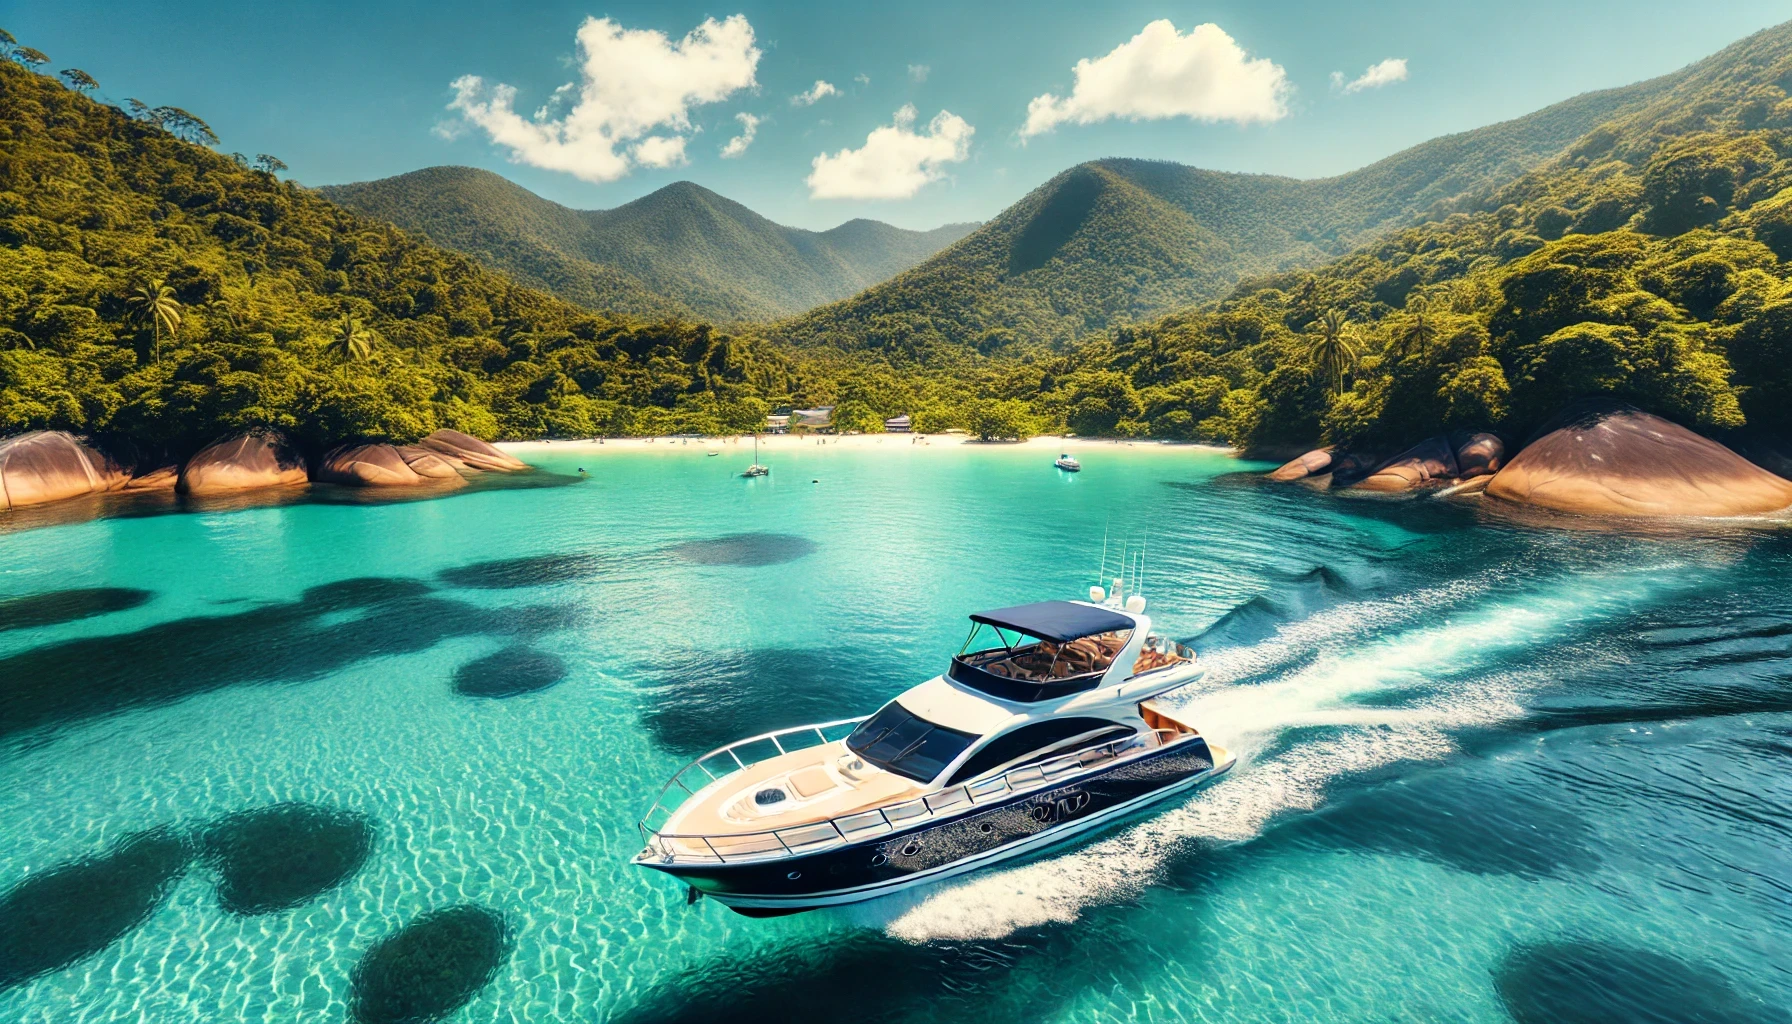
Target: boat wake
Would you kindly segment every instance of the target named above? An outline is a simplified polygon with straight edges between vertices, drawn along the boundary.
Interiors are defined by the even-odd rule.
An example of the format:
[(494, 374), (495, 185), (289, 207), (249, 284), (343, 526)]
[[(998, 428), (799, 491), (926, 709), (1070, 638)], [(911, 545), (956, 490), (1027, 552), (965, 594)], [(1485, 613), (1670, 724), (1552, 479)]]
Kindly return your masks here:
[[(1324, 801), (1328, 786), (1343, 778), (1402, 762), (1442, 759), (1454, 751), (1457, 731), (1521, 717), (1521, 699), (1552, 679), (1549, 650), (1586, 625), (1674, 589), (1677, 565), (1657, 562), (1641, 567), (1538, 580), (1525, 566), (1491, 569), (1449, 584), (1394, 597), (1342, 603), (1281, 627), (1257, 643), (1213, 652), (1204, 681), (1171, 698), (1211, 740), (1234, 751), (1240, 760), (1228, 776), (1183, 804), (1068, 854), (915, 890), (841, 911), (853, 922), (911, 942), (999, 938), (1021, 928), (1074, 921), (1087, 907), (1131, 899), (1154, 881), (1169, 860), (1195, 843), (1239, 843), (1257, 837), (1277, 815), (1314, 809)], [(1518, 672), (1492, 666), (1513, 664), (1516, 654), (1526, 667)]]

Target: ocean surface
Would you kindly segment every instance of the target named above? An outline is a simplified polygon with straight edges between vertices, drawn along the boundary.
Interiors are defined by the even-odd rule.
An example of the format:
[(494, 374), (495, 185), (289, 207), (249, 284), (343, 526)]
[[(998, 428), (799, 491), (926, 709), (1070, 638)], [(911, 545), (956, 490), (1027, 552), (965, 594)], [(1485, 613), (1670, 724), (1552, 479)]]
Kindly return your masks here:
[[(1194, 447), (1089, 446), (1074, 477), (1038, 448), (914, 448), (895, 438), (869, 452), (816, 446), (772, 453), (770, 479), (741, 480), (742, 448), (531, 455), (566, 484), (387, 504), (313, 503), (96, 519), (0, 533), (0, 1017), (21, 1022), (397, 1021), (1189, 1021), (1792, 1021), (1792, 532), (1771, 528), (1649, 532), (1544, 530), (1430, 502), (1349, 501), (1264, 482), (1239, 461)], [(763, 729), (858, 714), (943, 669), (976, 609), (1086, 593), (1106, 540), (1110, 568), (1137, 555), (1158, 627), (1199, 647), (1209, 675), (1176, 698), (1200, 730), (1241, 755), (1237, 769), (1215, 786), (1040, 859), (848, 910), (751, 921), (626, 862), (641, 846), (635, 823), (665, 779), (695, 753)]]

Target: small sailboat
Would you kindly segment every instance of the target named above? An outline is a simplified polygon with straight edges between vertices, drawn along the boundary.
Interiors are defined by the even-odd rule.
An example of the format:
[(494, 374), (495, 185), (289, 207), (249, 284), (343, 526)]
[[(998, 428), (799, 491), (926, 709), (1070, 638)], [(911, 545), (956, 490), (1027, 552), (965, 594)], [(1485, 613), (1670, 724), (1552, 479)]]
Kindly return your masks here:
[(744, 478), (752, 478), (768, 476), (770, 471), (768, 467), (758, 463), (758, 435), (754, 434), (755, 462), (740, 475)]
[(1054, 463), (1057, 468), (1069, 472), (1079, 472), (1081, 468), (1080, 462), (1074, 457), (1068, 453), (1061, 453)]

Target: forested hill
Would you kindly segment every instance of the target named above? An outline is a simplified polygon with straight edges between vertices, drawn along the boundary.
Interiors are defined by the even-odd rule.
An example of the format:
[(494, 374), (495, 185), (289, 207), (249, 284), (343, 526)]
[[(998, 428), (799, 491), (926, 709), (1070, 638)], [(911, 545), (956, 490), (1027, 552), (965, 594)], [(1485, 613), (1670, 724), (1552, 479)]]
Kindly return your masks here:
[(1606, 395), (1742, 443), (1781, 443), (1792, 434), (1792, 53), (1792, 24), (1756, 34), (1662, 83), (1553, 159), (1494, 190), (1469, 210), (1401, 230), (1313, 271), (1292, 271), (1248, 282), (1221, 300), (1110, 333), (1063, 359), (1039, 362), (1028, 410), (1043, 420), (1065, 420), (1081, 432), (1217, 438), (1269, 453), (1328, 442), (1388, 452), (1444, 430), (1497, 430), (1518, 441), (1577, 398)]
[(1244, 277), (1319, 264), (1394, 228), (1468, 204), (1543, 161), (1608, 119), (1643, 107), (1689, 73), (1684, 71), (1635, 86), (1586, 94), (1520, 118), (1433, 140), (1340, 177), (1310, 180), (1208, 171), (1167, 162), (1110, 158), (1079, 165), (1045, 183), (957, 245), (881, 286), (776, 326), (771, 334), (796, 343), (871, 347), (922, 359), (942, 348), (971, 344), (988, 353), (1013, 344), (1063, 346), (1100, 334), (1116, 323), (1142, 320), (1188, 304), (1219, 297)]
[(210, 136), (202, 121), (182, 111), (134, 105), (135, 118), (11, 62), (0, 61), (0, 435), (32, 428), (60, 428), (128, 440), (153, 455), (178, 457), (226, 431), (247, 426), (280, 426), (312, 449), (350, 436), (410, 440), (445, 425), (485, 437), (744, 429), (762, 422), (769, 401), (789, 401), (791, 361), (762, 346), (681, 321), (647, 322), (580, 309), (329, 201), (309, 190), (174, 135)]
[(781, 226), (693, 182), (678, 182), (612, 210), (575, 210), (550, 202), (493, 173), (466, 167), (435, 167), (376, 181), (323, 188), (323, 194), (349, 207), (428, 235), (431, 240), (474, 256), (522, 281), (586, 307), (644, 314), (681, 314), (722, 322), (774, 320), (853, 295), (919, 263), (976, 228), (971, 224), (953, 224), (925, 232), (904, 230), (879, 222), (858, 219), (821, 233)]

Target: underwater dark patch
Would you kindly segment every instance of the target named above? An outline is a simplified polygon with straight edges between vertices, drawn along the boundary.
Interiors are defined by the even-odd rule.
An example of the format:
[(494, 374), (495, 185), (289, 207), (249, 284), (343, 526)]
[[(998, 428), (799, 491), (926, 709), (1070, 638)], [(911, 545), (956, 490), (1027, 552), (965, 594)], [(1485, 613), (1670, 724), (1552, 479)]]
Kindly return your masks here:
[(1765, 1024), (1787, 1021), (1787, 1015), (1737, 991), (1709, 964), (1692, 965), (1658, 953), (1591, 942), (1559, 941), (1518, 947), (1508, 954), (1495, 972), (1495, 986), (1501, 1000), (1517, 1024)]
[(58, 624), (137, 607), (149, 601), (154, 595), (152, 591), (130, 588), (99, 587), (71, 589), (0, 599), (0, 631), (28, 628)]
[(1277, 840), (1422, 858), (1476, 874), (1505, 874), (1535, 878), (1593, 869), (1600, 860), (1590, 845), (1591, 831), (1584, 821), (1544, 798), (1518, 791), (1509, 780), (1495, 784), (1484, 778), (1455, 773), (1435, 773), (1358, 789), (1315, 812), (1290, 819), (1275, 830)]
[(218, 902), (227, 911), (242, 915), (262, 914), (295, 907), (308, 902), (352, 877), (363, 865), (373, 849), (376, 833), (372, 820), (356, 812), (291, 802), (231, 814), (206, 828), (199, 834), (199, 847), (218, 875)]
[(503, 915), (483, 907), (460, 905), (429, 913), (414, 920), (370, 949), (358, 962), (352, 973), (351, 1012), (354, 1020), (363, 1024), (417, 1024), (439, 1020), (461, 1007), (490, 982), (510, 950), (511, 940)]
[(305, 589), (300, 603), (319, 612), (336, 611), (366, 607), (384, 602), (427, 595), (433, 588), (421, 581), (407, 578), (373, 577), (355, 577), (331, 582)]
[[(298, 601), (269, 603), (229, 614), (183, 618), (126, 633), (59, 641), (0, 658), (0, 737), (175, 700), (233, 685), (305, 681), (329, 674), (366, 659), (422, 651), (450, 638), (485, 635), (529, 639), (571, 625), (581, 613), (566, 606), (527, 606), (491, 610), (432, 594), (417, 580), (370, 578), (341, 581), (309, 589)], [(358, 607), (362, 613), (348, 621), (329, 621), (329, 614)]]
[(991, 1019), (991, 1009), (977, 994), (1002, 978), (1004, 971), (990, 970), (988, 979), (979, 979), (963, 948), (908, 944), (879, 935), (861, 933), (823, 943), (796, 944), (761, 955), (720, 959), (681, 973), (647, 991), (637, 1003), (617, 1018), (618, 1024), (708, 1024), (715, 1021), (803, 1024), (849, 1020), (866, 1024), (918, 1020)]
[(672, 553), (683, 560), (697, 564), (760, 567), (790, 562), (806, 556), (818, 549), (815, 543), (801, 536), (775, 533), (742, 533), (678, 544), (671, 549)]
[(466, 697), (503, 698), (547, 689), (562, 680), (567, 673), (565, 662), (555, 655), (525, 647), (510, 647), (464, 665), (455, 672), (454, 691)]
[(453, 587), (475, 589), (511, 589), (546, 585), (590, 578), (599, 574), (603, 564), (595, 555), (575, 553), (533, 556), (513, 559), (486, 561), (442, 570), (437, 576), (444, 584)]
[(0, 897), (0, 992), (36, 977), (67, 967), (106, 948), (136, 927), (159, 906), (190, 861), (190, 850), (180, 835), (163, 827), (125, 837), (104, 854), (64, 864), (23, 880)]
[(780, 728), (840, 719), (870, 712), (905, 685), (901, 669), (848, 653), (825, 650), (767, 648), (724, 651), (684, 651), (642, 670), (650, 681), (641, 691), (640, 719), (660, 746), (679, 753), (699, 754), (735, 740)]

